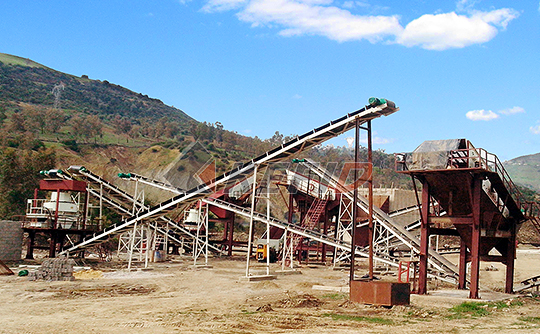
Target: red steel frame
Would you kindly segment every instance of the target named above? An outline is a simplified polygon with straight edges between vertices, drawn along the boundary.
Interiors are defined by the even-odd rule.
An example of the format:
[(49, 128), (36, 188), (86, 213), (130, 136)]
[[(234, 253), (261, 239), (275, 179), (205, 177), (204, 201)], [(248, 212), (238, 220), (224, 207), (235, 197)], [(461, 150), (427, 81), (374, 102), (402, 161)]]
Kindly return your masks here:
[[(45, 228), (33, 227), (26, 221), (22, 223), (23, 230), (29, 234), (27, 249), (26, 259), (33, 259), (33, 253), (35, 246), (35, 237), (37, 233), (42, 233), (50, 237), (49, 246), (49, 257), (53, 259), (56, 255), (56, 244), (63, 244), (65, 237), (70, 234), (80, 235), (82, 237), (95, 231), (87, 229), (86, 222), (86, 212), (88, 195), (86, 182), (73, 180), (57, 179), (46, 179), (44, 180), (40, 180), (40, 190), (57, 192), (58, 194), (61, 192), (80, 192), (85, 194), (82, 221), (83, 222), (82, 229), (66, 229), (58, 228), (58, 209), (60, 196), (57, 197), (55, 215), (52, 219), (51, 226), (50, 228)], [(35, 189), (34, 195), (34, 199), (37, 199), (37, 189)]]
[[(505, 293), (513, 293), (514, 262), (516, 251), (516, 234), (520, 223), (525, 220), (523, 197), (496, 156), (481, 149), (469, 148), (467, 149), (451, 151), (448, 161), (448, 168), (435, 170), (407, 170), (405, 158), (401, 157), (396, 159), (396, 167), (402, 165), (398, 172), (410, 174), (412, 178), (420, 181), (422, 185), (421, 202), (421, 242), (419, 258), (419, 279), (418, 294), (427, 294), (427, 276), (429, 235), (452, 235), (460, 237), (459, 281), (458, 289), (466, 289), (466, 279), (467, 263), (471, 261), (470, 276), (470, 291), (469, 298), (475, 299), (479, 298), (479, 277), (480, 261), (500, 262), (506, 265)], [(429, 210), (435, 194), (449, 194), (442, 204), (446, 206), (447, 216), (441, 217)], [(488, 197), (482, 188), (485, 179), (489, 179), (496, 194), (495, 199)], [(454, 203), (464, 203), (469, 209), (466, 215), (455, 215), (454, 210), (458, 208)], [(465, 198), (457, 198), (452, 196), (456, 187), (460, 187)], [(488, 256), (489, 250), (495, 247), (501, 251), (501, 256)], [(442, 222), (451, 224), (454, 228), (441, 228), (436, 226)], [(501, 213), (506, 207), (511, 215), (504, 217)], [(491, 205), (491, 211), (485, 209)]]

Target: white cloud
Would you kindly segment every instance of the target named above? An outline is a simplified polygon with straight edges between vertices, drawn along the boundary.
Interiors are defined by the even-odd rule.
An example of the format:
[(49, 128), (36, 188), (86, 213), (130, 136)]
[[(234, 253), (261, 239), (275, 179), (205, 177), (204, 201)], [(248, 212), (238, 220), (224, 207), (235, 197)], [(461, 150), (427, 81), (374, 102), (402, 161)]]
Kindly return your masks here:
[(372, 43), (381, 42), (396, 43), (410, 47), (417, 46), (431, 50), (445, 50), (451, 48), (462, 48), (470, 45), (488, 42), (496, 36), (500, 29), (505, 29), (510, 22), (520, 15), (516, 10), (505, 8), (485, 12), (472, 10), (477, 0), (458, 0), (456, 4), (457, 10), (467, 15), (461, 15), (454, 13), (426, 14), (412, 21), (404, 27), (399, 23), (400, 15), (354, 15), (349, 10), (359, 7), (373, 7), (365, 1), (346, 0), (341, 4), (342, 8), (337, 7), (332, 0), (208, 0), (201, 10), (205, 12), (217, 12), (229, 10), (238, 10), (237, 17), (242, 21), (250, 23), (252, 27), (263, 27), (278, 28), (280, 36), (320, 35), (339, 42), (366, 40)]
[(488, 42), (496, 36), (498, 32), (497, 25), (505, 29), (509, 22), (517, 17), (518, 13), (512, 9), (500, 9), (489, 12), (476, 12), (471, 16), (459, 15), (454, 12), (433, 15), (429, 14), (424, 15), (408, 24), (402, 34), (397, 37), (397, 43), (410, 47), (413, 46), (420, 46), (425, 49), (434, 50), (445, 50), (451, 48), (462, 48), (470, 45)]
[(495, 119), (499, 117), (500, 116), (490, 110), (486, 110), (488, 111), (481, 109), (483, 110), (473, 110), (466, 113), (466, 117), (471, 120), (476, 121), (480, 120), (485, 121), (489, 121)]
[(207, 13), (227, 11), (230, 10), (237, 9), (243, 6), (247, 1), (248, 0), (210, 0), (202, 7), (202, 11)]
[(300, 99), (303, 97), (301, 95), (297, 94), (295, 94), (295, 96), (294, 94), (292, 98), (295, 99)]
[(540, 134), (540, 125), (535, 125), (537, 126), (531, 126), (530, 128), (530, 132), (534, 134)]
[(458, 0), (456, 4), (456, 10), (460, 12), (467, 12), (471, 11), (474, 6), (478, 1), (479, 0)]
[(373, 143), (376, 144), (380, 145), (383, 144), (388, 144), (393, 142), (394, 140), (395, 139), (388, 138), (384, 138), (375, 136), (373, 139)]
[(283, 36), (310, 35), (320, 35), (339, 42), (365, 39), (373, 43), (381, 40), (385, 37), (399, 34), (402, 29), (397, 16), (363, 16), (353, 15), (348, 11), (337, 7), (316, 5), (290, 0), (251, 0), (245, 8), (238, 15), (240, 20), (251, 23), (253, 27), (276, 24), (284, 28), (278, 33)]
[(332, 4), (333, 0), (297, 0), (298, 2), (310, 5), (328, 5)]
[(523, 113), (525, 112), (524, 108), (517, 106), (511, 108), (498, 111), (499, 114), (503, 114), (508, 115), (519, 113)]
[(355, 7), (355, 2), (353, 1), (345, 1), (342, 6), (344, 8), (351, 9)]
[(473, 18), (478, 17), (483, 21), (487, 23), (494, 24), (495, 26), (499, 26), (503, 29), (506, 29), (509, 23), (513, 20), (519, 17), (519, 12), (513, 9), (505, 8), (501, 9), (495, 10), (488, 12), (473, 11)]
[(345, 1), (342, 6), (344, 8), (351, 9), (357, 7), (367, 8), (372, 6), (368, 3), (359, 1)]

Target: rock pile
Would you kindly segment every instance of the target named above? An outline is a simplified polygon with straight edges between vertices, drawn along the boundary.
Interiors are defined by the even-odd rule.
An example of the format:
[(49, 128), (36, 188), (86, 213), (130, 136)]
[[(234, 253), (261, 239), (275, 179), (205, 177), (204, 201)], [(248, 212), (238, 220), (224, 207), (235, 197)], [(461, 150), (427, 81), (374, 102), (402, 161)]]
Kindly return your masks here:
[(37, 271), (29, 273), (29, 280), (63, 281), (71, 281), (75, 280), (73, 273), (73, 268), (76, 262), (72, 259), (64, 258), (54, 258), (52, 259), (45, 259), (40, 267)]

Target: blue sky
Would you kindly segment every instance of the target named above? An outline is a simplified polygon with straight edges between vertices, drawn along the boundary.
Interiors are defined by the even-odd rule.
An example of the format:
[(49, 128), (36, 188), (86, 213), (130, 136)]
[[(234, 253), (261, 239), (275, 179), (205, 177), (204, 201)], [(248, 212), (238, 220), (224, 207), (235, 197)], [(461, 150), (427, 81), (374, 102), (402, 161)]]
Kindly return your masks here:
[[(220, 122), (228, 129), (247, 135), (268, 138), (278, 131), (286, 135), (303, 133), (365, 105), (370, 96), (384, 97), (394, 101), (401, 108), (399, 112), (373, 122), (376, 147), (391, 152), (411, 151), (424, 140), (456, 138), (468, 138), (473, 144), (496, 154), (503, 160), (540, 152), (540, 5), (538, 1), (502, 1), (460, 0), (456, 1), (310, 0), (211, 0), (109, 1), (4, 0), (0, 6), (0, 52), (28, 58), (60, 71), (111, 82), (159, 99), (184, 111), (199, 121)], [(344, 146), (350, 133), (330, 142), (335, 145)]]

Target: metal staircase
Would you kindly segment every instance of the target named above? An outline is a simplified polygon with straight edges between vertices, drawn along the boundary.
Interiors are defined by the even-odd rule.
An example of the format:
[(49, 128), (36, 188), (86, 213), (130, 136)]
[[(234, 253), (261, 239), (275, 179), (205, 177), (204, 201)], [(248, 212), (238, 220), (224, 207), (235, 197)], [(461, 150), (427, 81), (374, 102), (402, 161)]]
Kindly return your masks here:
[[(300, 226), (304, 229), (309, 230), (314, 230), (319, 222), (320, 218), (326, 207), (327, 201), (322, 199), (316, 198), (313, 202), (311, 206), (308, 210), (305, 217), (302, 222)], [(302, 245), (302, 241), (304, 237), (298, 234), (292, 234), (287, 238), (285, 247), (293, 254), (299, 250)], [(289, 256), (285, 256), (285, 258), (289, 258)]]
[(524, 206), (524, 212), (525, 218), (529, 220), (535, 228), (536, 232), (540, 235), (540, 206), (538, 203), (534, 202), (526, 202)]

